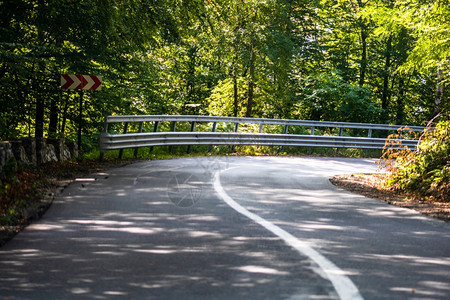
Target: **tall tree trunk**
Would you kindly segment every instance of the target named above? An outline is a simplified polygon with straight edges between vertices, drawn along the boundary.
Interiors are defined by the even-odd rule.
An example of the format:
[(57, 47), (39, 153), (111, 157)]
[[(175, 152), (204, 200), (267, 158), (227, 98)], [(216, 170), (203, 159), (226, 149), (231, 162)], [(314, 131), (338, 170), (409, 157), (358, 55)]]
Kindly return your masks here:
[(238, 116), (239, 110), (239, 99), (237, 82), (238, 72), (238, 61), (237, 50), (235, 49), (236, 52), (234, 53), (233, 58), (233, 116), (236, 117)]
[(382, 99), (382, 108), (385, 109), (388, 107), (389, 89), (389, 71), (391, 64), (391, 58), (392, 40), (392, 36), (390, 36), (387, 41), (386, 47), (385, 58), (385, 63), (383, 73), (383, 87), (381, 101)]
[(383, 110), (383, 122), (387, 122), (388, 121), (387, 110), (389, 102), (390, 97), (389, 84), (390, 73), (392, 48), (392, 34), (388, 39), (387, 41), (385, 55), (385, 63), (383, 73), (383, 88), (381, 98), (381, 106)]
[(65, 98), (64, 106), (63, 110), (62, 121), (60, 133), (64, 138), (65, 132), (66, 123), (68, 108), (69, 96), (66, 95)]
[(56, 102), (56, 97), (52, 97), (51, 99), (50, 110), (49, 132), (49, 136), (55, 137), (57, 132), (58, 120), (58, 107)]
[[(361, 52), (360, 69), (359, 86), (363, 86), (365, 82), (365, 79), (367, 67), (367, 36), (368, 38), (367, 29), (367, 25), (363, 17), (359, 17), (358, 24), (360, 28), (361, 44)], [(362, 9), (364, 8), (365, 4), (362, 0), (358, 0), (358, 6)]]
[(403, 78), (401, 78), (399, 79), (398, 90), (397, 102), (396, 113), (396, 124), (400, 125), (404, 123), (404, 101), (405, 87), (405, 83)]
[(365, 24), (362, 23), (361, 28), (361, 35), (362, 49), (361, 56), (360, 69), (359, 86), (363, 86), (364, 85), (366, 72), (367, 66), (367, 35), (366, 28)]
[(35, 138), (43, 138), (44, 134), (44, 101), (42, 96), (39, 92), (36, 98), (36, 105), (35, 126)]
[(233, 79), (233, 116), (236, 117), (238, 116), (239, 103), (238, 96), (237, 75), (237, 55), (236, 53), (233, 57), (233, 75), (232, 73)]
[(431, 119), (438, 115), (440, 111), (444, 92), (444, 86), (442, 82), (443, 80), (443, 72), (442, 70), (439, 66), (437, 69), (437, 80), (436, 95), (434, 103), (433, 110), (430, 116), (430, 120)]
[[(36, 100), (35, 123), (35, 138), (39, 139), (44, 137), (44, 119), (45, 107), (44, 109), (45, 102), (43, 97), (42, 86), (41, 88), (37, 82), (38, 77), (45, 73), (45, 66), (42, 60), (37, 61), (37, 71), (33, 77), (31, 84), (33, 85), (30, 90), (34, 90), (37, 91), (36, 96)], [(42, 30), (38, 30), (37, 34), (39, 41), (44, 41), (44, 36)], [(40, 6), (44, 6), (42, 1), (37, 1), (37, 11), (40, 11)], [(33, 66), (34, 69), (34, 63)]]
[(250, 60), (248, 90), (248, 95), (247, 104), (246, 117), (250, 117), (252, 116), (252, 112), (254, 99), (253, 100), (254, 94), (254, 83), (255, 63), (255, 58), (256, 60), (254, 49), (254, 43), (253, 38), (252, 38), (250, 50)]
[(188, 108), (187, 110), (187, 104), (194, 104), (195, 96), (194, 90), (195, 88), (195, 76), (196, 56), (197, 48), (194, 46), (189, 49), (188, 54), (187, 70), (186, 79), (186, 96), (183, 102), (184, 103), (183, 107), (183, 111), (188, 113), (189, 114), (190, 112)]

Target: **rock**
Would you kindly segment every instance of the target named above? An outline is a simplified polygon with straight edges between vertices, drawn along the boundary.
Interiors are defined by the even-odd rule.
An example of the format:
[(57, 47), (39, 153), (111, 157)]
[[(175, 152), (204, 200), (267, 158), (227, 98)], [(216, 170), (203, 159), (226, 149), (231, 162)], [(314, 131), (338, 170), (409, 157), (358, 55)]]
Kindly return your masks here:
[(46, 158), (46, 162), (58, 162), (58, 158), (56, 154), (55, 147), (52, 145), (47, 145), (45, 154)]
[(65, 139), (47, 139), (49, 140), (30, 138), (23, 138), (25, 139), (0, 142), (0, 172), (2, 168), (11, 157), (15, 157), (18, 162), (28, 162), (35, 165), (61, 161), (66, 161), (74, 157), (78, 157), (78, 146), (76, 142), (68, 142), (66, 146)]
[(55, 154), (59, 162), (60, 161), (66, 161), (70, 159), (71, 157), (71, 153), (69, 149), (70, 148), (66, 146), (65, 141), (64, 139), (49, 139), (48, 138), (47, 143), (53, 145), (55, 150)]
[(48, 145), (46, 140), (42, 139), (38, 139), (37, 141), (36, 139), (37, 156), (38, 164), (44, 164), (52, 162), (57, 162), (58, 160), (57, 156), (55, 152), (55, 147), (52, 145)]
[(22, 141), (20, 140), (13, 140), (15, 141), (10, 141), (12, 148), (13, 153), (17, 161), (20, 162), (28, 163), (29, 161), (26, 151), (22, 144)]
[(74, 142), (71, 141), (67, 142), (66, 143), (67, 147), (70, 153), (72, 158), (77, 158), (79, 154), (78, 147), (78, 146), (77, 142), (73, 141)]
[(14, 156), (11, 145), (8, 141), (3, 141), (1, 142), (0, 143), (0, 172), (2, 171), (3, 167), (8, 161), (10, 158), (14, 157)]
[(37, 161), (36, 141), (34, 138), (26, 138), (22, 139), (22, 146), (23, 146), (28, 157), (28, 161), (36, 165)]

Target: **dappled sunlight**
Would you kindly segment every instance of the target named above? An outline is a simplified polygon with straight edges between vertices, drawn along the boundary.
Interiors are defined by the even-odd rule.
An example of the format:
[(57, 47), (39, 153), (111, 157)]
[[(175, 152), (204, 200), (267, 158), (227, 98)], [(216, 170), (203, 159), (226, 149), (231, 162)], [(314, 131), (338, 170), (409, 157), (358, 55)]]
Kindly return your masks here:
[(286, 275), (289, 273), (281, 271), (280, 271), (276, 269), (268, 268), (263, 266), (259, 266), (248, 265), (248, 266), (237, 267), (238, 270), (250, 273), (257, 273), (275, 275)]
[(177, 250), (159, 249), (138, 249), (133, 251), (140, 253), (159, 254), (173, 254), (179, 251)]
[[(221, 182), (229, 196), (250, 211), (277, 225), (299, 238), (311, 247), (319, 251), (339, 266), (345, 268), (345, 273), (353, 279), (356, 284), (368, 279), (378, 283), (373, 286), (382, 286), (395, 292), (395, 282), (400, 281), (407, 272), (409, 280), (416, 283), (408, 289), (398, 290), (397, 298), (405, 298), (409, 295), (439, 297), (450, 294), (437, 288), (449, 283), (441, 280), (449, 276), (449, 256), (412, 255), (407, 253), (427, 252), (418, 247), (435, 235), (450, 238), (450, 233), (443, 228), (444, 224), (433, 222), (413, 211), (396, 207), (339, 189), (330, 184), (327, 178), (333, 174), (339, 173), (320, 163), (314, 170), (300, 171), (298, 165), (282, 165), (283, 170), (289, 177), (282, 175), (279, 170), (272, 172), (270, 162), (268, 172), (262, 170), (267, 166), (254, 164), (255, 168), (241, 172), (238, 168), (221, 173)], [(367, 295), (378, 296), (381, 290), (368, 288), (362, 291)], [(422, 278), (434, 279), (435, 287), (431, 284), (425, 288)], [(334, 168), (339, 168), (340, 163), (329, 159)], [(430, 225), (428, 230), (414, 230)], [(374, 253), (374, 249), (383, 249), (382, 253)], [(367, 172), (367, 168), (360, 168), (358, 172)], [(363, 266), (366, 271), (361, 273), (359, 266)], [(443, 245), (435, 244), (435, 249), (439, 249)], [(357, 167), (346, 173), (353, 173)], [(343, 163), (344, 169), (349, 166)], [(426, 245), (432, 249), (432, 244)], [(421, 291), (413, 293), (414, 289)]]
[[(304, 293), (307, 299), (336, 299), (332, 284), (317, 273), (317, 267), (305, 256), (296, 251), (279, 238), (251, 220), (234, 211), (217, 196), (211, 183), (211, 176), (202, 169), (195, 169), (195, 185), (185, 184), (180, 187), (188, 189), (201, 187), (201, 196), (190, 207), (179, 207), (169, 198), (169, 183), (174, 173), (163, 169), (163, 162), (156, 162), (158, 172), (149, 172), (148, 168), (136, 168), (138, 174), (130, 175), (111, 172), (83, 187), (81, 182), (75, 182), (57, 199), (45, 217), (17, 236), (11, 243), (0, 249), (0, 282), (6, 282), (1, 291), (22, 299), (37, 293), (44, 298), (52, 298), (56, 292), (63, 298), (79, 297), (88, 299), (131, 298), (158, 298), (168, 294), (170, 299), (182, 299), (188, 297), (199, 299), (222, 298), (260, 299), (276, 294), (282, 299), (296, 299), (296, 295)], [(378, 202), (337, 189), (319, 176), (327, 171), (327, 165), (335, 160), (326, 160), (306, 176), (300, 176), (296, 169), (307, 167), (307, 162), (296, 163), (296, 159), (239, 158), (252, 163), (248, 169), (235, 168), (225, 172), (221, 180), (226, 192), (247, 209), (282, 228), (339, 266), (345, 276), (349, 276), (358, 286), (364, 286), (367, 277), (377, 283), (372, 287), (365, 287), (362, 291), (371, 298), (384, 288), (401, 298), (415, 289), (415, 296), (433, 296), (449, 293), (443, 279), (449, 273), (441, 267), (450, 268), (449, 258), (441, 255), (428, 255), (418, 247), (435, 233), (434, 227), (414, 227), (409, 231), (404, 231), (403, 226), (423, 221), (408, 210), (396, 209)], [(407, 274), (414, 277), (415, 286), (411, 287), (392, 281)], [(258, 173), (265, 166), (274, 171), (268, 177)], [(177, 167), (177, 174), (186, 174), (175, 160), (166, 162)], [(195, 164), (195, 159), (189, 159), (183, 166)], [(19, 249), (15, 248), (15, 243), (24, 245)], [(411, 267), (416, 273), (407, 273)], [(290, 176), (281, 178), (283, 172)], [(71, 245), (61, 249), (62, 244)], [(149, 168), (153, 163), (144, 163)], [(439, 245), (429, 245), (436, 249)]]
[(29, 230), (38, 231), (52, 231), (56, 230), (61, 231), (68, 231), (68, 229), (66, 226), (59, 224), (36, 224), (36, 225), (29, 228)]
[(399, 255), (391, 254), (387, 255), (379, 254), (372, 254), (368, 253), (362, 258), (371, 259), (382, 261), (390, 261), (398, 263), (413, 264), (418, 266), (441, 265), (445, 265), (450, 267), (450, 257), (435, 257), (431, 258), (423, 256), (403, 255)]
[(196, 237), (223, 237), (220, 234), (212, 232), (200, 231), (191, 231), (187, 234), (190, 236), (195, 238)]
[(331, 230), (342, 231), (344, 228), (341, 226), (337, 226), (329, 224), (300, 224), (298, 227), (302, 230), (310, 231), (315, 230)]
[[(182, 299), (188, 289), (199, 295), (209, 295), (213, 289), (215, 295), (240, 295), (247, 298), (254, 296), (261, 298), (276, 286), (289, 294), (295, 294), (299, 286), (314, 290), (316, 285), (331, 286), (312, 272), (310, 262), (291, 249), (281, 241), (250, 221), (236, 214), (213, 195), (208, 176), (198, 176), (202, 181), (203, 196), (193, 207), (179, 208), (171, 202), (166, 193), (168, 178), (150, 178), (148, 174), (136, 181), (132, 178), (123, 178), (112, 186), (105, 183), (116, 179), (111, 173), (107, 179), (99, 179), (83, 187), (76, 181), (52, 206), (53, 219), (48, 221), (43, 220), (29, 227), (27, 231), (17, 237), (17, 242), (25, 238), (30, 246), (27, 251), (10, 252), (5, 248), (0, 251), (1, 280), (9, 279), (6, 289), (19, 296), (38, 291), (42, 295), (51, 296), (57, 289), (60, 295), (102, 299), (114, 297), (146, 298), (150, 295), (163, 295), (169, 291), (173, 298)], [(59, 249), (61, 243), (68, 243), (72, 247)], [(288, 284), (300, 278), (304, 278), (296, 285)], [(329, 293), (318, 288), (314, 294)], [(61, 274), (68, 274), (71, 280), (66, 280)], [(154, 187), (155, 181), (161, 182), (162, 186)], [(73, 217), (75, 210), (79, 210), (77, 217)], [(15, 273), (28, 276), (10, 276)], [(35, 286), (34, 282), (46, 282)]]

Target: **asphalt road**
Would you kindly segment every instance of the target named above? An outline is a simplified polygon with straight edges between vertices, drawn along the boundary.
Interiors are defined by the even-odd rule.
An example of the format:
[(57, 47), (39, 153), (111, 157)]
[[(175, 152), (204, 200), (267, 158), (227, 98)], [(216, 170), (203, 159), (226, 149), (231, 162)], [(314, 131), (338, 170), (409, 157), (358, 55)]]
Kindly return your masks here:
[(396, 207), (338, 189), (329, 183), (328, 178), (336, 174), (375, 172), (374, 160), (325, 158), (235, 157), (210, 157), (142, 162), (77, 180), (64, 190), (41, 220), (33, 224), (0, 249), (0, 299), (11, 299), (244, 299), (450, 299), (450, 224), (423, 216), (413, 211)]

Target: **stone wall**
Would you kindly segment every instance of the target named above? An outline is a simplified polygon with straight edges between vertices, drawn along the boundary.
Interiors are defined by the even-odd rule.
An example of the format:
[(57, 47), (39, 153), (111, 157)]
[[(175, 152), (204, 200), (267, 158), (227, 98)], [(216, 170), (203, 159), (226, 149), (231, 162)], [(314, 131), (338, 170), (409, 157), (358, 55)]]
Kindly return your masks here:
[(35, 165), (39, 165), (51, 162), (66, 161), (72, 158), (78, 157), (78, 145), (74, 142), (68, 142), (66, 143), (64, 139), (43, 139), (25, 138), (20, 140), (2, 141), (0, 143), (0, 172), (8, 160), (13, 157), (19, 162), (31, 163)]
[(3, 167), (10, 158), (14, 156), (11, 145), (9, 142), (0, 142), (0, 174), (3, 168)]

